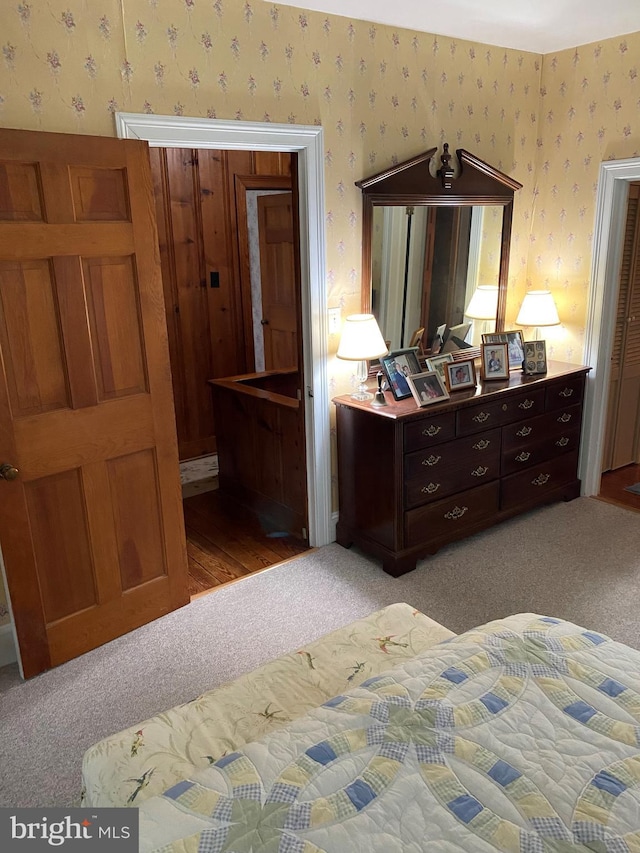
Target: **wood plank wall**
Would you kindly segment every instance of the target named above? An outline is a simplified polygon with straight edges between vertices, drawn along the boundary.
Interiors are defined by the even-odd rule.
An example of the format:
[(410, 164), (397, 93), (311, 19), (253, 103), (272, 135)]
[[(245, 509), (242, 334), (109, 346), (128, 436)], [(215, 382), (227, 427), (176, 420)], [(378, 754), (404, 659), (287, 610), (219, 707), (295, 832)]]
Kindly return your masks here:
[(176, 415), (180, 460), (216, 452), (214, 410), (207, 380), (254, 371), (252, 332), (247, 320), (251, 315), (251, 307), (246, 304), (250, 292), (242, 284), (241, 270), (248, 262), (238, 240), (236, 178), (256, 175), (291, 176), (293, 155), (287, 153), (154, 148), (150, 151), (153, 176)]

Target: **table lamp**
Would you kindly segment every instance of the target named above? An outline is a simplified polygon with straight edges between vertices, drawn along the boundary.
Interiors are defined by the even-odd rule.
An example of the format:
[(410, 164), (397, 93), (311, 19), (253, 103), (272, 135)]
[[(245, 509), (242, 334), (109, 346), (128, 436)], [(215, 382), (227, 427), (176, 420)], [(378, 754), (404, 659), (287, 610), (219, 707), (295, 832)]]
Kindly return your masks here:
[(368, 376), (368, 360), (381, 357), (387, 353), (388, 349), (376, 320), (372, 314), (354, 314), (346, 318), (339, 346), (336, 355), (341, 359), (359, 362), (356, 375), (359, 385), (357, 391), (352, 394), (352, 398), (361, 401), (371, 400), (374, 396), (366, 390), (366, 383)]
[(520, 326), (535, 327), (535, 339), (539, 340), (539, 327), (559, 325), (560, 321), (554, 299), (550, 290), (530, 290), (526, 293), (515, 322)]
[(491, 320), (495, 321), (497, 313), (498, 297), (498, 285), (478, 285), (472, 296), (468, 306), (464, 313), (465, 316), (473, 320), (480, 320), (485, 321), (482, 327), (482, 331), (486, 331), (486, 321)]

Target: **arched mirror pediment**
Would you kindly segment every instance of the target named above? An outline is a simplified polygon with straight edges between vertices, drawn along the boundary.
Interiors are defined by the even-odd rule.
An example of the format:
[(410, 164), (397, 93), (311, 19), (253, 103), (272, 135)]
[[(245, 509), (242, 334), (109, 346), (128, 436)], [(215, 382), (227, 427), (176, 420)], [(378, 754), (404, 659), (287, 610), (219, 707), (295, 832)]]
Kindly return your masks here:
[[(511, 229), (514, 193), (523, 185), (463, 149), (458, 149), (454, 158), (445, 143), (439, 162), (435, 162), (438, 149), (433, 148), (416, 157), (356, 183), (363, 193), (363, 310), (375, 314), (391, 350), (412, 345), (416, 331), (424, 327), (421, 344), (424, 351), (437, 350), (443, 344), (436, 334), (446, 326), (445, 349), (451, 351), (471, 347), (464, 357), (474, 353), (481, 340), (482, 332), (501, 331), (504, 327)], [(492, 316), (484, 309), (477, 311), (470, 305), (474, 296), (490, 297)]]

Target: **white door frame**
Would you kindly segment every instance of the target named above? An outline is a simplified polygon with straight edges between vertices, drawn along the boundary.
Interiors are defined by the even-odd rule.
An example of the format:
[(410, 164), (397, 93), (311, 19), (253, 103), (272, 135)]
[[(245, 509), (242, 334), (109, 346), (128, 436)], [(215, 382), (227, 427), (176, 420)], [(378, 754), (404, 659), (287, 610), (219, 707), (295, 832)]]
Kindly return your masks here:
[(309, 531), (309, 541), (312, 546), (321, 546), (335, 540), (335, 526), (331, 511), (331, 479), (327, 345), (328, 338), (325, 264), (323, 134), (322, 127), (234, 121), (127, 113), (116, 113), (117, 137), (147, 140), (152, 147), (179, 147), (294, 152), (298, 153), (298, 170), (300, 211), (300, 253), (302, 294), (303, 364), (306, 387), (304, 393)]
[(580, 470), (583, 494), (596, 496), (599, 492), (604, 445), (604, 437), (611, 367), (610, 362), (618, 300), (619, 274), (625, 227), (629, 182), (640, 180), (640, 159), (636, 158), (601, 163), (596, 200), (593, 259), (585, 341), (585, 363), (592, 367), (587, 384)]

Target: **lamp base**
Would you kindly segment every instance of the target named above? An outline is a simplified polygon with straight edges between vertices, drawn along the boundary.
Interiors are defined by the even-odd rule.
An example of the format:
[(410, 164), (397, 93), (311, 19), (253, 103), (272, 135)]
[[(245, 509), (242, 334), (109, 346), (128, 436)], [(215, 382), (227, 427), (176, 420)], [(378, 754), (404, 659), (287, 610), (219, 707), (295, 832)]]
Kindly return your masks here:
[(351, 394), (351, 398), (362, 402), (372, 400), (374, 395), (366, 390), (366, 385), (361, 385), (357, 391)]
[(356, 378), (359, 384), (357, 390), (351, 394), (352, 399), (364, 402), (373, 399), (373, 394), (367, 391), (366, 384), (368, 377), (368, 364), (367, 360), (361, 360), (358, 364), (356, 375)]

